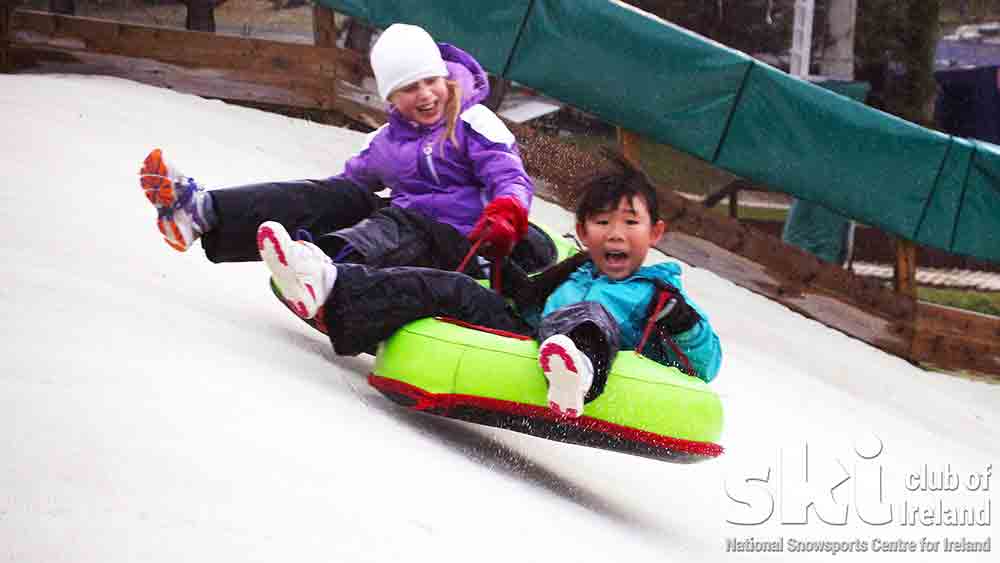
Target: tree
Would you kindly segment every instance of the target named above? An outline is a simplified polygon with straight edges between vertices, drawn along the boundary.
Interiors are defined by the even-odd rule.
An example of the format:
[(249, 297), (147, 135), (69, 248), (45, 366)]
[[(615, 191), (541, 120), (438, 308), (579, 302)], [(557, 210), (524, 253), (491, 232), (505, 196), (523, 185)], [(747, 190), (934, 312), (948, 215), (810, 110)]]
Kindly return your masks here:
[(934, 54), (939, 36), (939, 21), (941, 10), (941, 0), (865, 0), (861, 5), (858, 21), (857, 55), (859, 59), (859, 77), (872, 83), (874, 91), (879, 93), (874, 104), (889, 112), (920, 124), (928, 125), (932, 122), (933, 104), (936, 87), (933, 76), (934, 66)]
[[(874, 106), (922, 124), (930, 124), (935, 88), (933, 77), (933, 56), (939, 34), (938, 22), (943, 2), (957, 12), (963, 0), (859, 0), (855, 36), (855, 76), (872, 84)], [(786, 54), (791, 44), (791, 27), (794, 20), (794, 0), (627, 0), (630, 4), (731, 47), (749, 53)], [(813, 45), (816, 60), (822, 58), (825, 47), (835, 39), (828, 35), (827, 14), (830, 0), (816, 0)], [(1000, 0), (967, 0), (969, 16), (986, 14), (991, 7), (1000, 6)]]
[(626, 0), (629, 4), (731, 47), (749, 53), (767, 52), (776, 53), (786, 51), (789, 45), (793, 12), (793, 0)]
[(819, 63), (821, 75), (837, 79), (853, 80), (855, 67), (854, 46), (856, 33), (857, 7), (857, 0), (827, 0), (827, 20), (825, 30), (824, 48)]

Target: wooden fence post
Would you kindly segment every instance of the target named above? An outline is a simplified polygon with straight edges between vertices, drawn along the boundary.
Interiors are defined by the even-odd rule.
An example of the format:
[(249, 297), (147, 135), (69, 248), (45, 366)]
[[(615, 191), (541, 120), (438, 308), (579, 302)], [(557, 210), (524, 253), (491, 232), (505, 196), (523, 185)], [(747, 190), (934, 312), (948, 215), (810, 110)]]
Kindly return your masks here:
[(638, 134), (632, 131), (619, 127), (617, 129), (617, 137), (620, 150), (627, 160), (637, 167), (641, 167), (640, 148), (640, 138)]
[(916, 299), (917, 295), (916, 269), (917, 265), (917, 247), (914, 242), (904, 239), (896, 239), (896, 260), (894, 266), (894, 288), (897, 293), (911, 298)]
[[(314, 46), (326, 48), (336, 48), (336, 43), (338, 34), (335, 13), (331, 8), (324, 6), (316, 1), (313, 6), (313, 22)], [(337, 81), (344, 74), (338, 65), (336, 75), (329, 80), (330, 95), (334, 95), (338, 88)], [(328, 115), (323, 119), (329, 119)]]
[(333, 10), (316, 2), (313, 9), (313, 19), (314, 45), (321, 47), (336, 47), (337, 31), (335, 20), (335, 14)]
[(0, 72), (5, 73), (13, 72), (13, 59), (11, 51), (11, 46), (13, 42), (13, 31), (11, 28), (12, 16), (15, 6), (15, 0), (0, 0)]

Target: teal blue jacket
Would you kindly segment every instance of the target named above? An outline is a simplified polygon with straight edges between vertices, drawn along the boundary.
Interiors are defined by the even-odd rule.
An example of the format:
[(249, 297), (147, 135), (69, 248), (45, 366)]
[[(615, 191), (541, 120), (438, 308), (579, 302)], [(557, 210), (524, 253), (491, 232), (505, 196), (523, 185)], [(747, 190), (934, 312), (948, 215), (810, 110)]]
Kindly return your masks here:
[[(673, 340), (687, 357), (699, 378), (707, 382), (712, 380), (717, 374), (721, 364), (722, 353), (720, 342), (711, 325), (705, 312), (687, 296), (682, 287), (680, 265), (670, 262), (641, 267), (628, 278), (616, 281), (598, 273), (593, 262), (589, 261), (572, 273), (547, 299), (542, 314), (542, 318), (563, 306), (582, 301), (595, 301), (601, 303), (618, 322), (622, 349), (634, 349), (639, 342), (646, 323), (651, 301), (656, 294), (655, 278), (661, 280), (677, 288), (683, 297), (701, 315), (701, 320), (690, 330), (673, 336)], [(669, 346), (651, 337), (643, 352), (652, 359), (666, 365), (683, 365)]]

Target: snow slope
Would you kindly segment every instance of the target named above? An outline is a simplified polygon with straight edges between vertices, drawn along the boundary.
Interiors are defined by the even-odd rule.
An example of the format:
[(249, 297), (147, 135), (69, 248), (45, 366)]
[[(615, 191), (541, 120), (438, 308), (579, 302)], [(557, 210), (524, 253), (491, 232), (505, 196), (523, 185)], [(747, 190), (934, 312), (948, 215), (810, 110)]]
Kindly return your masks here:
[[(714, 384), (726, 407), (725, 456), (689, 467), (567, 445), (409, 412), (390, 403), (366, 385), (371, 357), (337, 358), (326, 341), (288, 313), (268, 294), (266, 269), (260, 264), (210, 264), (197, 248), (181, 255), (160, 242), (153, 211), (138, 189), (136, 172), (148, 149), (158, 146), (202, 184), (219, 187), (266, 180), (327, 176), (337, 172), (363, 135), (111, 78), (68, 76), (0, 75), (0, 178), (2, 361), (0, 372), (0, 561), (457, 561), (628, 560), (632, 561), (829, 560), (832, 554), (793, 551), (795, 540), (865, 543), (866, 551), (836, 555), (843, 560), (995, 560), (996, 525), (905, 525), (904, 504), (934, 511), (968, 507), (991, 519), (993, 491), (975, 477), (1000, 460), (1000, 387), (924, 371), (824, 327), (698, 268), (686, 269), (688, 289), (710, 313), (725, 346), (724, 370)], [(956, 540), (990, 540), (991, 553), (883, 553), (898, 540)], [(727, 552), (727, 540), (783, 540), (783, 551), (770, 554)], [(571, 215), (539, 200), (532, 216), (569, 231)], [(957, 491), (921, 491), (925, 470), (962, 480)], [(794, 479), (807, 457), (813, 497)], [(820, 508), (803, 523), (797, 513), (812, 498)], [(890, 505), (894, 513), (884, 526), (868, 522)], [(831, 515), (847, 507), (846, 524), (830, 526)]]

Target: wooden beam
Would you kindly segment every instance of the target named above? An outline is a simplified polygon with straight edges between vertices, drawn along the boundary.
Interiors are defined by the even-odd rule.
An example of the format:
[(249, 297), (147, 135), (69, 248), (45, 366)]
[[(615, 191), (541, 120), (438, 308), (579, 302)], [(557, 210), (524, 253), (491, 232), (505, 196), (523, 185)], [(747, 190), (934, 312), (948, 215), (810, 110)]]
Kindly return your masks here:
[(627, 160), (637, 167), (641, 167), (640, 146), (640, 136), (635, 132), (618, 127), (617, 130), (617, 137), (620, 150)]
[(376, 127), (385, 121), (383, 104), (343, 80), (371, 74), (369, 62), (358, 53), (334, 47), (322, 47), (127, 24), (111, 21), (63, 16), (17, 9), (11, 18), (12, 66), (37, 68), (45, 72), (95, 73), (116, 76), (207, 97), (305, 110), (333, 111), (368, 126)]
[(985, 343), (991, 343), (1000, 348), (1000, 317), (978, 313), (971, 311), (924, 302), (920, 302), (918, 308), (917, 324), (919, 329), (924, 332), (960, 336), (971, 341), (979, 341)]
[(345, 103), (327, 82), (308, 77), (289, 76), (284, 74), (214, 69), (192, 69), (144, 58), (132, 58), (98, 53), (76, 52), (68, 53), (54, 48), (15, 45), (12, 53), (16, 68), (31, 68), (34, 72), (53, 73), (96, 74), (118, 77), (205, 97), (273, 105), (304, 110), (335, 111), (352, 117), (359, 112), (354, 109), (355, 104)]
[[(313, 7), (314, 46), (322, 48), (336, 48), (337, 30), (334, 11), (316, 1)], [(340, 69), (336, 76), (327, 78), (323, 81), (327, 83), (331, 93), (336, 91), (338, 79), (346, 78), (347, 69)]]
[(337, 77), (350, 75), (366, 65), (361, 56), (342, 49), (304, 45), (147, 26), (141, 26), (111, 21), (58, 15), (16, 9), (12, 23), (12, 31), (16, 43), (26, 45), (47, 45), (69, 51), (82, 51), (152, 59), (194, 68), (225, 68), (231, 70), (271, 72), (289, 75)]
[(896, 239), (896, 260), (894, 266), (894, 288), (897, 293), (901, 295), (915, 300), (917, 296), (916, 270), (917, 264), (917, 247), (914, 242), (904, 239)]
[(918, 307), (915, 336), (910, 354), (912, 359), (942, 368), (967, 370), (1000, 375), (1000, 318), (959, 309), (929, 303), (919, 302)]

